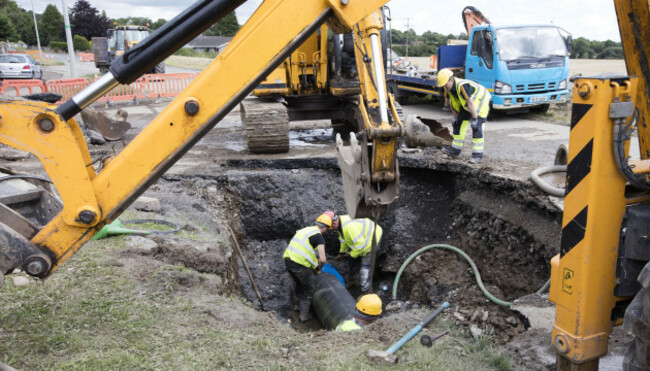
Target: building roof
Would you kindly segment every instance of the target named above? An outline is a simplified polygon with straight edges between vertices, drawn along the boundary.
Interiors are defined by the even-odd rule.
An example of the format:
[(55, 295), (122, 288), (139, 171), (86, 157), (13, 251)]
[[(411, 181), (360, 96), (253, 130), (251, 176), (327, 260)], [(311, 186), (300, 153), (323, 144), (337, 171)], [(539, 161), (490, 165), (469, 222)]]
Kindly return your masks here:
[(228, 43), (233, 37), (211, 36), (204, 36), (202, 35), (197, 37), (188, 43), (189, 46), (194, 47), (202, 47), (204, 48), (213, 47), (215, 48), (220, 47)]

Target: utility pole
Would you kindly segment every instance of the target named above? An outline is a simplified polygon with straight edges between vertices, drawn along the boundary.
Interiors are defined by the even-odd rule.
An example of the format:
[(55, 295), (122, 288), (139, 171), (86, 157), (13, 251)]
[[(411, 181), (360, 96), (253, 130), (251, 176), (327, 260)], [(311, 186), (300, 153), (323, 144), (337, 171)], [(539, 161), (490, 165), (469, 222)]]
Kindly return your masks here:
[(33, 14), (34, 23), (36, 36), (37, 38), (37, 43), (39, 55), (39, 58), (42, 64), (43, 61), (43, 57), (41, 49), (40, 39), (37, 25), (37, 21), (36, 19), (34, 5), (32, 0), (31, 2)]
[(409, 38), (409, 27), (410, 18), (407, 18), (407, 22), (406, 37), (406, 46), (405, 57), (408, 57)]
[(76, 76), (74, 64), (75, 60), (72, 35), (71, 34), (70, 24), (68, 12), (66, 5), (65, 0), (62, 0), (63, 12), (65, 28), (67, 46), (70, 65), (71, 78), (75, 78)]

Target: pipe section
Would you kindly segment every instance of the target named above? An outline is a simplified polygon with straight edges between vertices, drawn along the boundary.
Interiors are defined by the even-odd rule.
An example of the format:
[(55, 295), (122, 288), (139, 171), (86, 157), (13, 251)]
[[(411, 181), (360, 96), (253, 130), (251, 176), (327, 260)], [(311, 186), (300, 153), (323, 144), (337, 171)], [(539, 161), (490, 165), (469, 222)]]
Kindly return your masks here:
[(334, 275), (327, 273), (321, 273), (315, 277), (315, 289), (312, 301), (312, 308), (325, 328), (329, 330), (334, 330), (339, 324), (353, 316), (355, 309), (356, 302), (347, 290)]

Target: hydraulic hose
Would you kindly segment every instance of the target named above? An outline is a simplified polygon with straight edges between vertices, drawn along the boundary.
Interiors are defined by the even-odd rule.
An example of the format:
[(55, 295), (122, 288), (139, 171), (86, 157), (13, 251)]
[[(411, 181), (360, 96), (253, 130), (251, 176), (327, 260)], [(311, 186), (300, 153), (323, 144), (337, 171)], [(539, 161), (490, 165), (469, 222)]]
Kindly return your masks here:
[(567, 172), (567, 165), (555, 165), (549, 166), (541, 167), (532, 171), (530, 175), (531, 181), (541, 189), (547, 193), (554, 196), (559, 197), (565, 197), (565, 189), (552, 186), (546, 182), (542, 180), (540, 176), (547, 173), (556, 172)]
[(406, 267), (409, 263), (423, 252), (434, 249), (444, 249), (453, 251), (462, 256), (470, 265), (474, 273), (477, 284), (485, 296), (493, 302), (499, 305), (507, 307), (512, 306), (512, 303), (499, 299), (492, 295), (484, 286), (477, 267), (470, 257), (466, 253), (454, 246), (443, 244), (432, 244), (424, 247), (411, 254), (399, 269), (393, 284), (392, 296), (392, 300), (396, 300), (398, 283), (401, 276)]
[[(445, 249), (450, 250), (459, 254), (470, 264), (475, 276), (477, 284), (486, 297), (496, 304), (507, 307), (511, 307), (514, 303), (507, 302), (494, 297), (484, 286), (477, 267), (470, 257), (466, 253), (454, 246), (443, 244), (432, 244), (424, 247), (411, 254), (399, 269), (393, 284), (392, 296), (392, 300), (397, 300), (397, 289), (400, 277), (408, 264), (423, 252), (433, 249)], [(535, 293), (540, 294), (546, 292), (550, 286), (550, 279)]]

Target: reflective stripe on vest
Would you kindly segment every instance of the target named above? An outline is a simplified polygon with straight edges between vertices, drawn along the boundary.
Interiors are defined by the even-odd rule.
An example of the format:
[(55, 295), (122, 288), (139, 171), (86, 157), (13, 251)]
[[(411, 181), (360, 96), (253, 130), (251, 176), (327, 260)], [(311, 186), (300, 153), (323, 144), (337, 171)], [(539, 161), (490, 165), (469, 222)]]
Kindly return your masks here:
[[(302, 257), (314, 267), (318, 266), (318, 261), (315, 252), (315, 248), (309, 244), (309, 239), (310, 237), (320, 232), (318, 227), (313, 226), (304, 228), (296, 232), (296, 233), (290, 242), (287, 248), (288, 251), (298, 254)], [(287, 254), (285, 251), (285, 257)]]
[(354, 319), (348, 319), (338, 325), (335, 331), (347, 332), (350, 331), (358, 330), (362, 329), (362, 325), (361, 327)]
[[(343, 223), (342, 228), (344, 228), (348, 225), (352, 223), (361, 223), (362, 227), (360, 233), (353, 238), (351, 248), (355, 250), (362, 250), (366, 249), (371, 241), (374, 223), (368, 219), (351, 219)], [(363, 238), (364, 240), (363, 245), (359, 246), (355, 245)]]
[[(461, 82), (456, 85), (456, 90), (460, 103), (464, 109), (468, 111), (467, 106), (467, 102), (464, 98), (463, 93), (463, 86), (468, 84), (474, 88), (474, 92), (470, 98), (474, 103), (477, 114), (481, 115), (480, 114), (483, 109), (486, 102), (489, 102), (489, 98), (490, 96), (486, 89), (482, 85), (478, 84), (473, 81), (469, 80), (461, 80)], [(480, 98), (476, 96), (480, 94)]]

